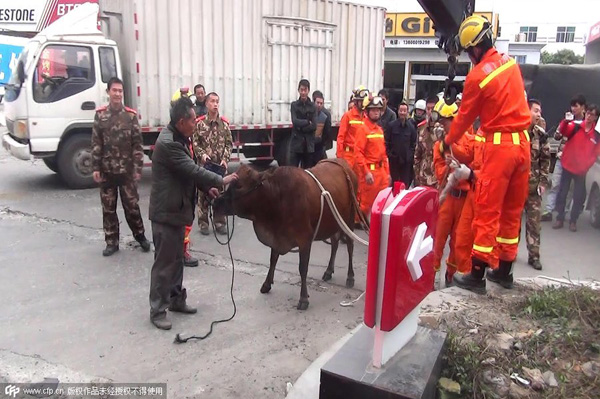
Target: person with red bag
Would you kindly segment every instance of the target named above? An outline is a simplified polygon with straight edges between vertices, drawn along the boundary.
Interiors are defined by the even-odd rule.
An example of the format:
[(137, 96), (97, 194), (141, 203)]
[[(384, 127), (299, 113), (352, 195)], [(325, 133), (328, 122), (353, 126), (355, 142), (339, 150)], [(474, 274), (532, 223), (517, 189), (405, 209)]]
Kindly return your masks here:
[(577, 231), (576, 221), (583, 209), (586, 197), (585, 181), (587, 172), (593, 165), (600, 153), (600, 133), (597, 128), (599, 109), (597, 105), (592, 104), (587, 107), (584, 122), (578, 123), (573, 120), (573, 115), (568, 112), (565, 119), (561, 121), (555, 139), (560, 140), (563, 136), (567, 138), (561, 159), (563, 168), (563, 173), (561, 177), (560, 186), (556, 204), (557, 218), (552, 229), (561, 229), (564, 225), (567, 195), (572, 181), (574, 182), (573, 201), (570, 217), (569, 229), (573, 232)]

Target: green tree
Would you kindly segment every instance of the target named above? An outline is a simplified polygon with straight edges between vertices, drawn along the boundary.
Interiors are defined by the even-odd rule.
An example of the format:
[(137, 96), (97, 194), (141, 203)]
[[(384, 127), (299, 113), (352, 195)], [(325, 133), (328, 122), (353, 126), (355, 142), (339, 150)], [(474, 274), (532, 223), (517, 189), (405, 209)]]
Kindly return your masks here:
[(550, 53), (543, 51), (541, 55), (541, 60), (542, 64), (560, 64), (564, 65), (579, 64), (583, 64), (585, 57), (576, 55), (572, 50), (566, 49), (557, 51), (556, 53)]

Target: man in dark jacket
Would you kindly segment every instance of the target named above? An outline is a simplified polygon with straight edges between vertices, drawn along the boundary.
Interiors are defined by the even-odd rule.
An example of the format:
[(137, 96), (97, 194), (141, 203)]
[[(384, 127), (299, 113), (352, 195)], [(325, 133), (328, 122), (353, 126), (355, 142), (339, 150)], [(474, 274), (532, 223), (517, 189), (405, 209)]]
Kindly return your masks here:
[(382, 89), (378, 92), (378, 96), (382, 97), (384, 107), (380, 118), (377, 123), (385, 131), (391, 122), (396, 121), (397, 117), (396, 113), (390, 108), (388, 103), (389, 99), (389, 91), (386, 89)]
[(417, 137), (417, 131), (413, 123), (408, 120), (408, 105), (403, 101), (398, 108), (398, 119), (390, 123), (384, 132), (386, 149), (389, 161), (390, 173), (392, 181), (402, 181), (408, 189), (413, 180), (413, 162)]
[(316, 108), (317, 118), (317, 128), (315, 134), (315, 144), (312, 162), (312, 166), (316, 165), (321, 159), (327, 159), (326, 150), (332, 148), (332, 133), (331, 114), (324, 107), (324, 97), (321, 91), (316, 90), (312, 96)]
[(237, 175), (233, 174), (223, 178), (219, 175), (206, 170), (195, 163), (190, 152), (190, 138), (194, 131), (196, 118), (192, 101), (186, 97), (182, 97), (174, 103), (170, 111), (171, 123), (162, 130), (156, 142), (152, 161), (152, 170), (153, 180), (150, 198), (149, 215), (152, 225), (153, 239), (155, 247), (155, 258), (151, 273), (150, 302), (150, 320), (157, 328), (169, 330), (172, 323), (168, 320), (166, 310), (190, 314), (196, 313), (196, 309), (186, 305), (186, 290), (182, 285), (183, 278), (184, 240), (185, 226), (193, 223), (196, 200), (196, 187), (206, 192), (213, 198), (218, 195), (218, 188), (237, 179)]
[(291, 141), (291, 166), (300, 166), (306, 169), (313, 166), (312, 160), (315, 144), (315, 133), (317, 126), (317, 113), (314, 104), (309, 98), (310, 84), (308, 80), (304, 79), (299, 81), (298, 91), (300, 96), (299, 99), (291, 103), (291, 117), (293, 127)]
[(194, 93), (195, 97), (194, 110), (196, 114), (196, 118), (207, 114), (208, 110), (206, 104), (206, 94), (204, 86), (202, 84), (198, 84), (194, 86)]

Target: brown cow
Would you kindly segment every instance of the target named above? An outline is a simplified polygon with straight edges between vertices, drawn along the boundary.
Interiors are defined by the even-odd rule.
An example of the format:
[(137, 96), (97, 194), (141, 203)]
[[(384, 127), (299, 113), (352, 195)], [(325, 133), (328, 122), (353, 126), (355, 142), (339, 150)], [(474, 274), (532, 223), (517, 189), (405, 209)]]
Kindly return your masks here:
[[(273, 283), (276, 264), (280, 255), (286, 254), (295, 248), (299, 248), (299, 270), (301, 277), (301, 293), (297, 309), (306, 310), (309, 303), (306, 281), (312, 243), (321, 210), (321, 190), (312, 177), (301, 168), (282, 166), (261, 173), (243, 164), (238, 171), (239, 180), (231, 184), (224, 194), (215, 200), (213, 207), (215, 212), (238, 216), (252, 221), (255, 232), (260, 242), (271, 248), (270, 267), (266, 279), (261, 288), (261, 293), (268, 293)], [(348, 226), (353, 227), (356, 204), (357, 178), (345, 160), (335, 160), (323, 160), (310, 170), (330, 193), (339, 212)], [(324, 281), (330, 280), (334, 270), (334, 264), (340, 238), (343, 234), (328, 205), (325, 200), (322, 219), (315, 240), (319, 241), (331, 238), (331, 254), (328, 266), (323, 276)], [(347, 287), (354, 287), (354, 275), (352, 262), (353, 252), (353, 241), (348, 237), (347, 244), (349, 263), (346, 283)]]

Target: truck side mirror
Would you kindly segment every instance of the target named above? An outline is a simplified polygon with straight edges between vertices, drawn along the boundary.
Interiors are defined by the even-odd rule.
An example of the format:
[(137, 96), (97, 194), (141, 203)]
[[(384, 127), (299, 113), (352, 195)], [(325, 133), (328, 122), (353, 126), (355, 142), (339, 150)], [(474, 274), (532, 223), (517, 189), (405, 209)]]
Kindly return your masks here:
[(25, 77), (24, 65), (22, 61), (19, 61), (17, 65), (17, 76), (20, 83), (23, 84)]

